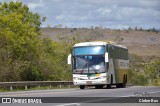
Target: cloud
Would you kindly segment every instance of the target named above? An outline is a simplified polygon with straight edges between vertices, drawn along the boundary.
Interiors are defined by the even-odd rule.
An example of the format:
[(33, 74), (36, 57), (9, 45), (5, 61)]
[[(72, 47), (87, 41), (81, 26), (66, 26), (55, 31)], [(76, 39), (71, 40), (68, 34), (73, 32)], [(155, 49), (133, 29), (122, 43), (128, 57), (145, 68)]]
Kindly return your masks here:
[(32, 10), (36, 10), (35, 9), (44, 7), (45, 6), (41, 3), (28, 3), (28, 7)]
[(116, 28), (120, 28), (122, 29), (128, 27), (133, 27), (137, 26), (145, 28), (152, 28), (154, 27), (160, 29), (160, 23), (159, 25), (160, 19), (160, 1), (158, 0), (20, 0), (25, 4), (27, 4), (31, 11), (39, 13), (42, 17), (46, 16), (47, 18), (46, 22), (41, 25), (46, 27), (49, 23), (52, 27), (58, 24), (64, 24), (70, 27), (85, 27), (96, 26), (100, 25), (105, 27)]
[(113, 11), (111, 9), (107, 8), (100, 8), (96, 11), (99, 12), (101, 13), (99, 14), (106, 15), (107, 15), (111, 13)]

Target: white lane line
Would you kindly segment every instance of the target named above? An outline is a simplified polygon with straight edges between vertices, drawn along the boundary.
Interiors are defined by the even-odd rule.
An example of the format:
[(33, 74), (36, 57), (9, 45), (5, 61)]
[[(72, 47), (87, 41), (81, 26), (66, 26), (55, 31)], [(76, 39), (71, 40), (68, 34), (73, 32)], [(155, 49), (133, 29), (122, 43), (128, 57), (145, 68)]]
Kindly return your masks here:
[(141, 95), (148, 95), (158, 93), (160, 93), (160, 91), (157, 91), (153, 92), (136, 92), (136, 93), (132, 95), (120, 96), (121, 97), (131, 97)]
[(160, 93), (160, 91), (155, 91), (157, 92), (149, 92), (150, 94), (159, 93)]

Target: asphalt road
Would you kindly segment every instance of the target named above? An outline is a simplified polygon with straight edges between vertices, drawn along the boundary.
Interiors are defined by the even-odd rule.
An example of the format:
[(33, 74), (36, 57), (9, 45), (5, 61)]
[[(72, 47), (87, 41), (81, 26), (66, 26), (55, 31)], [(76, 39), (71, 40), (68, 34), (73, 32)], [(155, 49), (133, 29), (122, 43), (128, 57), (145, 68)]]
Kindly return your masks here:
[[(7, 98), (17, 98), (17, 97), (21, 99), (35, 98), (37, 99), (42, 97), (42, 101), (43, 103), (41, 104), (35, 104), (29, 103), (31, 104), (25, 103), (27, 104), (17, 103), (10, 103), (12, 104), (4, 103), (0, 103), (0, 106), (112, 106), (116, 105), (121, 106), (160, 106), (160, 100), (158, 101), (159, 103), (149, 103), (145, 101), (143, 101), (143, 103), (129, 103), (123, 101), (128, 101), (127, 99), (131, 97), (137, 97), (148, 100), (148, 97), (158, 97), (160, 98), (160, 87), (154, 86), (129, 86), (125, 88), (118, 88), (112, 87), (112, 89), (101, 89), (87, 88), (83, 90), (78, 89), (80, 88), (72, 89), (64, 89), (44, 90), (26, 91), (12, 92), (8, 92), (0, 93), (0, 97)], [(52, 103), (44, 103), (44, 101), (47, 100)], [(67, 102), (65, 101), (73, 101), (74, 103)], [(57, 103), (55, 103), (56, 100), (60, 101)], [(111, 101), (113, 102), (109, 103), (107, 103)], [(49, 97), (47, 98), (43, 98), (44, 97)], [(156, 99), (155, 102), (157, 101)]]

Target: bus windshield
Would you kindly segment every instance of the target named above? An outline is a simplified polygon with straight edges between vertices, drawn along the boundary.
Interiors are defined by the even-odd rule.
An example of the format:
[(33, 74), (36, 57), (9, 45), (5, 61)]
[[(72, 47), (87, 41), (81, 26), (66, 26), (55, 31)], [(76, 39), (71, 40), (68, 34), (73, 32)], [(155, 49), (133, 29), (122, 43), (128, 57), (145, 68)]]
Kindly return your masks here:
[(74, 68), (73, 73), (100, 73), (105, 72), (105, 68), (104, 55), (88, 55), (90, 56), (86, 55), (88, 56), (74, 56)]
[(103, 46), (88, 46), (86, 47), (75, 47), (74, 50), (74, 55), (92, 55), (90, 54), (95, 55), (101, 55), (105, 53), (105, 47)]

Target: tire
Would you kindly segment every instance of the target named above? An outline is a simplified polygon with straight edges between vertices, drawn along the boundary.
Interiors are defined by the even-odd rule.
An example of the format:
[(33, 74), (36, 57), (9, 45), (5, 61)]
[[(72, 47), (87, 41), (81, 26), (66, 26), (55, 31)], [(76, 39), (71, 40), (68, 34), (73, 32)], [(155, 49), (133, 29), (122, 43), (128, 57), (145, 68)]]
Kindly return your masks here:
[(116, 87), (119, 88), (125, 88), (126, 87), (127, 77), (125, 74), (123, 77), (123, 83), (120, 83), (116, 84)]
[(116, 85), (117, 88), (121, 88), (121, 83), (119, 83), (117, 84)]
[(80, 85), (80, 89), (84, 89), (86, 87), (84, 85)]
[(127, 78), (126, 80), (127, 76), (125, 74), (123, 78), (122, 88), (125, 88), (126, 86)]
[(111, 88), (111, 84), (108, 84), (107, 87), (107, 89), (110, 89)]

